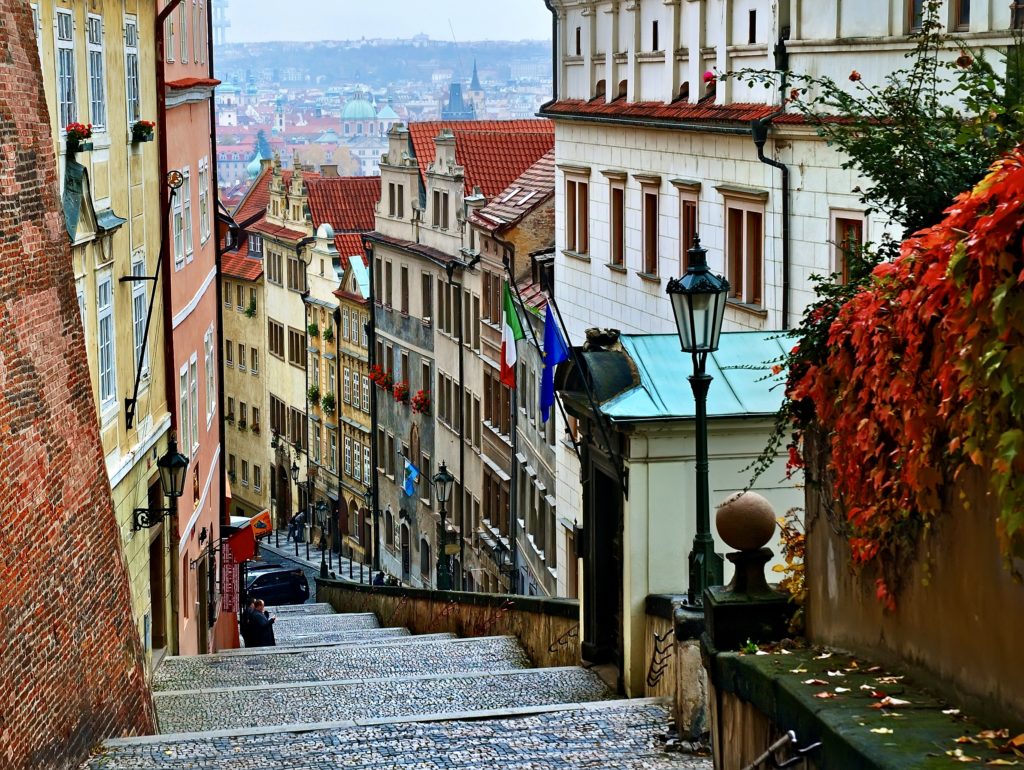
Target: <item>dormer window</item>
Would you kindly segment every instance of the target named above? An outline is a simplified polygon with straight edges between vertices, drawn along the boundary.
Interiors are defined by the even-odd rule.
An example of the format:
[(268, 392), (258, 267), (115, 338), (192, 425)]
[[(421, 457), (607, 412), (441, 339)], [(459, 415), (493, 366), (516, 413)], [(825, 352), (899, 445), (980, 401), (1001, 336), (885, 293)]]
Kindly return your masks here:
[(263, 251), (263, 242), (261, 236), (249, 234), (248, 239), (248, 243), (249, 253), (253, 255), (262, 255)]
[(447, 230), (449, 226), (449, 195), (447, 191), (438, 190), (434, 190), (433, 195), (432, 218), (432, 225), (441, 229)]
[(389, 216), (402, 219), (404, 215), (404, 185), (393, 183), (389, 183)]

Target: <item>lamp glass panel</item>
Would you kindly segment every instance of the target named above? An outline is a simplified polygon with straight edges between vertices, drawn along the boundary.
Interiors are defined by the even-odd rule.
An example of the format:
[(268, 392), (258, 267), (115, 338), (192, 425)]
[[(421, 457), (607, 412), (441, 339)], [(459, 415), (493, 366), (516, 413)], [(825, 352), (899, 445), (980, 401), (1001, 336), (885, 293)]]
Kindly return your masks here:
[(685, 352), (693, 352), (693, 337), (690, 316), (690, 297), (681, 293), (674, 293), (670, 295), (671, 301), (681, 345), (681, 349)]

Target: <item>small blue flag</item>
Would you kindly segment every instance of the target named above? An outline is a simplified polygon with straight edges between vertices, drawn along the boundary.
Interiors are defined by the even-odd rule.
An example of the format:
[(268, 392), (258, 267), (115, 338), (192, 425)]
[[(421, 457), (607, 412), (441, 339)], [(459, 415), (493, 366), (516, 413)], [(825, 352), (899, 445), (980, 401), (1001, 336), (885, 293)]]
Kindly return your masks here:
[(540, 406), (542, 414), (542, 421), (547, 421), (551, 407), (555, 401), (553, 380), (555, 366), (569, 359), (569, 352), (566, 344), (557, 326), (549, 303), (546, 310), (544, 337), (544, 362), (540, 394)]
[(420, 471), (406, 458), (404, 458), (404, 468), (403, 491), (406, 496), (411, 497), (416, 493), (414, 486), (420, 477)]

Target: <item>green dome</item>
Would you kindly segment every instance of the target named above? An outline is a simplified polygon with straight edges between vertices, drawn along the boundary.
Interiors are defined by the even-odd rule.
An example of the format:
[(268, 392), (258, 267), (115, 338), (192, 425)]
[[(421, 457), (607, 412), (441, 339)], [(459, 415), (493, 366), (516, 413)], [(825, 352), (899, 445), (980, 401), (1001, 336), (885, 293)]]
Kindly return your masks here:
[(399, 118), (398, 114), (392, 109), (390, 105), (385, 105), (378, 114), (377, 118), (381, 120), (398, 120)]
[(346, 121), (353, 120), (357, 121), (364, 120), (376, 120), (376, 112), (371, 103), (367, 100), (360, 96), (347, 103), (343, 112), (342, 119)]
[(259, 174), (261, 170), (261, 166), (262, 156), (259, 150), (257, 150), (249, 164), (247, 165), (246, 169), (248, 177), (251, 180), (255, 179)]

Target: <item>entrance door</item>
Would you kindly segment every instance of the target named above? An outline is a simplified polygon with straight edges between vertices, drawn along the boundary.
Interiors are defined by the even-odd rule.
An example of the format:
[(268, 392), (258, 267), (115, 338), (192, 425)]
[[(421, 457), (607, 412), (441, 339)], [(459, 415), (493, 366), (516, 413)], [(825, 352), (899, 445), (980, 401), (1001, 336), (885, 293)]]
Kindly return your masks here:
[(590, 489), (586, 490), (585, 531), (584, 535), (587, 547), (584, 565), (584, 633), (583, 656), (592, 663), (613, 663), (621, 669), (623, 652), (622, 569), (622, 492), (619, 482), (604, 469), (591, 464)]
[[(149, 551), (149, 582), (151, 614), (151, 643), (155, 661), (161, 656), (167, 645), (167, 603), (165, 578), (167, 567), (164, 556), (166, 549), (164, 542), (164, 527), (162, 523), (152, 530)], [(158, 480), (154, 480), (148, 489), (148, 504), (151, 510), (163, 507), (162, 495)]]
[(408, 583), (411, 577), (411, 551), (409, 526), (403, 525), (401, 528), (401, 548), (402, 576), (403, 582)]
[(197, 566), (197, 595), (199, 607), (195, 625), (197, 630), (199, 654), (205, 654), (209, 652), (208, 624), (209, 612), (209, 594), (207, 588), (208, 582), (207, 559), (201, 558)]

